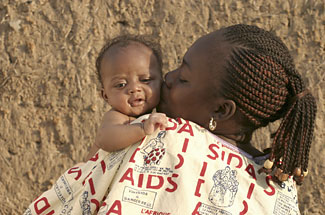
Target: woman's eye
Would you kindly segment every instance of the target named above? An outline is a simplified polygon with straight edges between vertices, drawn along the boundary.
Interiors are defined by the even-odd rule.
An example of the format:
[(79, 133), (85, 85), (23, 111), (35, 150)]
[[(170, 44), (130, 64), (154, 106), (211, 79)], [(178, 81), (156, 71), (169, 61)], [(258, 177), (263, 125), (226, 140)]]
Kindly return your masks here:
[(179, 70), (178, 77), (178, 81), (181, 83), (186, 83), (189, 81), (183, 77), (182, 72), (183, 71)]
[(189, 82), (181, 77), (179, 77), (179, 82), (182, 83), (186, 83)]
[(126, 86), (126, 83), (119, 83), (114, 86), (117, 88), (122, 88)]

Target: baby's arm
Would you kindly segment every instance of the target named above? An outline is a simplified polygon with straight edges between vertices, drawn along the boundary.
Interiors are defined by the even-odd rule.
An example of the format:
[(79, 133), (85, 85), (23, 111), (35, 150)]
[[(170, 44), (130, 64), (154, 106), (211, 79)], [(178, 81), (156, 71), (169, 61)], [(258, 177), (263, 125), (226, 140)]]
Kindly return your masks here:
[(155, 130), (160, 128), (162, 130), (166, 128), (167, 124), (167, 118), (165, 114), (161, 113), (152, 113), (146, 121), (142, 123), (127, 124), (129, 123), (129, 117), (114, 110), (110, 110), (105, 114), (103, 118), (102, 123), (98, 130), (97, 135), (94, 146), (91, 149), (87, 157), (87, 159), (91, 158), (98, 150), (100, 148), (106, 151), (116, 151), (122, 149), (135, 143), (139, 141), (146, 135), (152, 134)]

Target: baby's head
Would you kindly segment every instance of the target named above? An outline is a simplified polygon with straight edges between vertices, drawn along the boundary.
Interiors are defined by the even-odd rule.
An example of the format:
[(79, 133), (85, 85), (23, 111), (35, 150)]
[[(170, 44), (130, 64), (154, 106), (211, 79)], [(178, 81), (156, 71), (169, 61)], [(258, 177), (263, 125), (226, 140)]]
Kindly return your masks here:
[(160, 94), (160, 89), (162, 81), (162, 64), (160, 54), (159, 44), (157, 44), (143, 36), (132, 36), (129, 35), (117, 37), (107, 43), (102, 49), (96, 61), (96, 67), (99, 79), (102, 86), (102, 96), (114, 110), (118, 111), (126, 115), (135, 117), (149, 112), (159, 104)]

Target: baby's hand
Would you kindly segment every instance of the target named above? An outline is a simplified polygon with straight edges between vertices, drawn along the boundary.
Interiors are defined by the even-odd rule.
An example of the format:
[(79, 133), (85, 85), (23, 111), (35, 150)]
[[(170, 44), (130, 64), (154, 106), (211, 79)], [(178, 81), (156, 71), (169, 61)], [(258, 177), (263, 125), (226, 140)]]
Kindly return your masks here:
[(146, 135), (148, 135), (152, 134), (155, 130), (159, 128), (161, 130), (165, 130), (165, 129), (167, 126), (167, 119), (166, 114), (162, 113), (152, 113), (146, 121), (144, 121), (143, 126), (144, 131)]

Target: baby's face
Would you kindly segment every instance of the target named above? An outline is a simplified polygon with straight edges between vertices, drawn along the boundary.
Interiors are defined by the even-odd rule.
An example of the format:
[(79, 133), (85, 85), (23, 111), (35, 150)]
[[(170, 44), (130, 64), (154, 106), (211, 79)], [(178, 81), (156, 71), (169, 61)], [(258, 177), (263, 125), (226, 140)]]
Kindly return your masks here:
[(103, 96), (112, 108), (128, 116), (138, 116), (150, 112), (159, 103), (160, 95), (160, 90), (162, 79), (161, 71), (156, 57), (151, 49), (139, 43), (132, 42), (125, 47), (121, 47), (117, 45), (113, 46), (106, 52), (102, 61), (100, 70), (103, 84)]

